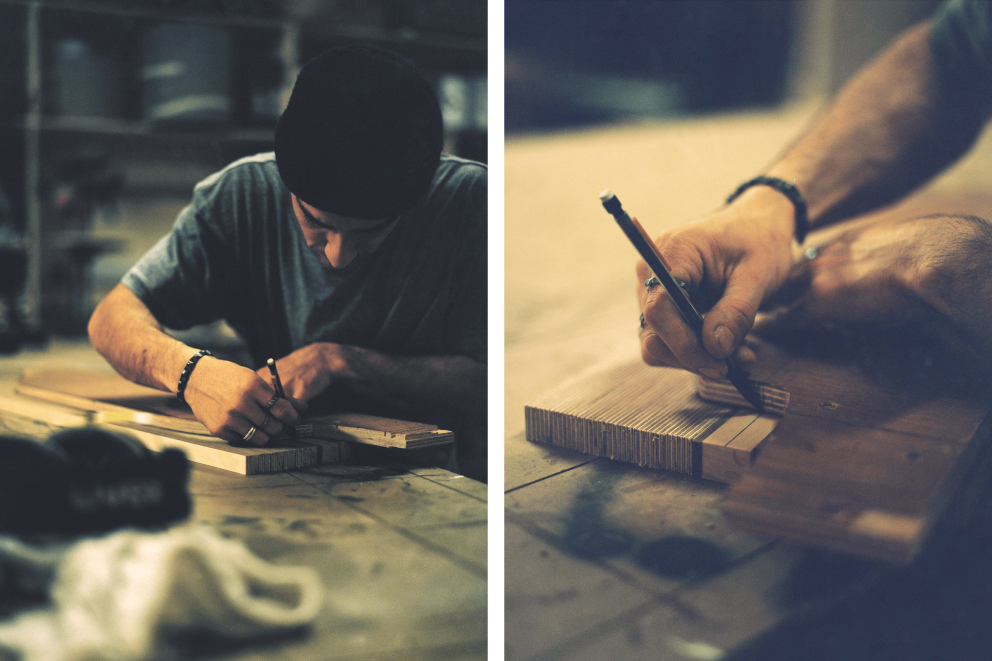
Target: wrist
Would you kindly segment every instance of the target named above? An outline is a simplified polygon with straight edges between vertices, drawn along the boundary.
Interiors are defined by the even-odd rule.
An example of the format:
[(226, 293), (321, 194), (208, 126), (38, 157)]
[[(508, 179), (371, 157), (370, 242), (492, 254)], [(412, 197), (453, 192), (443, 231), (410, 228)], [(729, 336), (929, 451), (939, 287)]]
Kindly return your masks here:
[(186, 402), (186, 395), (190, 388), (190, 382), (196, 370), (204, 360), (209, 360), (212, 356), (211, 352), (205, 349), (197, 350), (184, 365), (176, 382), (176, 392), (177, 396), (180, 401)]
[(750, 231), (766, 232), (772, 241), (789, 245), (795, 237), (795, 208), (791, 201), (777, 190), (767, 186), (752, 186), (745, 190), (728, 205), (727, 210), (737, 222), (744, 222), (748, 224)]
[(211, 367), (211, 362), (219, 359), (210, 354), (205, 355), (196, 362), (186, 381), (186, 387), (184, 392), (184, 396), (179, 398), (188, 404), (191, 397), (200, 392), (200, 387), (203, 383)]
[(324, 371), (338, 380), (347, 380), (355, 378), (356, 372), (353, 367), (361, 350), (356, 347), (334, 343), (320, 343), (320, 351), (321, 361)]
[(792, 232), (798, 244), (802, 244), (810, 228), (806, 199), (797, 186), (789, 181), (775, 176), (760, 175), (741, 184), (727, 199), (727, 204), (731, 203), (744, 194), (756, 188), (769, 189), (777, 195), (786, 199), (792, 206), (793, 227)]

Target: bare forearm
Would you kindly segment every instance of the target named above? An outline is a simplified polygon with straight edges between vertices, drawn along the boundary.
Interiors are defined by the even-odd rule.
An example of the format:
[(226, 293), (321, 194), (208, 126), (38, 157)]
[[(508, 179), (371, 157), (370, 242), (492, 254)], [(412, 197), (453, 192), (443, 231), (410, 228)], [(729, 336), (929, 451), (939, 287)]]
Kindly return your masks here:
[(964, 153), (977, 137), (984, 118), (947, 98), (931, 51), (929, 23), (923, 23), (909, 31), (846, 85), (826, 111), (767, 173), (797, 184), (808, 201), (811, 224), (821, 226), (895, 201), (932, 177)]
[[(444, 416), (484, 415), (486, 410), (487, 369), (484, 364), (464, 356), (402, 357), (392, 356), (354, 346), (330, 345), (336, 347), (331, 364), (339, 379), (356, 392), (387, 401), (406, 409)], [(337, 367), (333, 367), (335, 360), (339, 361)]]
[(163, 390), (174, 392), (183, 366), (195, 350), (164, 333), (160, 325), (140, 300), (129, 289), (119, 284), (96, 309), (89, 323), (89, 334), (94, 348), (105, 357), (114, 368), (129, 380)]

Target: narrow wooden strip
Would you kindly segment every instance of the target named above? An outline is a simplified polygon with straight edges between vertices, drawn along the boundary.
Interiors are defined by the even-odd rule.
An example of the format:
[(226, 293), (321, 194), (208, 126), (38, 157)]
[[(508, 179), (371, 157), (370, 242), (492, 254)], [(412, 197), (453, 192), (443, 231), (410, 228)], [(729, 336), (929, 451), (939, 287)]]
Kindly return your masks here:
[(725, 422), (708, 435), (702, 439), (702, 443), (724, 447), (754, 422), (758, 415), (753, 410), (739, 412), (734, 414)]
[(41, 421), (57, 427), (76, 427), (91, 424), (92, 418), (91, 413), (73, 408), (69, 408), (42, 401), (34, 401), (24, 398), (0, 396), (0, 410), (9, 413), (29, 419)]
[(124, 428), (142, 440), (150, 450), (160, 451), (168, 446), (184, 450), (191, 461), (247, 475), (293, 468), (300, 468), (321, 463), (321, 448), (312, 444), (293, 441), (285, 441), (276, 446), (256, 447), (231, 446), (221, 439), (207, 440), (199, 436), (128, 422), (122, 422), (108, 425), (113, 428)]
[(751, 453), (765, 440), (778, 425), (782, 421), (779, 417), (767, 414), (763, 414), (755, 417), (749, 425), (727, 444), (727, 447), (733, 450)]
[(205, 436), (211, 436), (202, 423), (148, 412), (138, 412), (133, 409), (56, 391), (19, 382), (15, 389), (17, 394), (65, 405), (77, 409), (92, 411), (98, 413), (114, 413), (118, 415), (120, 421), (132, 421), (141, 424), (152, 424), (184, 433)]
[[(737, 406), (751, 408), (750, 404), (746, 401), (729, 380), (713, 379), (696, 375), (696, 387), (700, 397), (707, 400)], [(790, 394), (786, 391), (768, 384), (756, 383), (763, 407), (766, 413), (772, 413), (780, 416), (784, 414), (789, 404)]]

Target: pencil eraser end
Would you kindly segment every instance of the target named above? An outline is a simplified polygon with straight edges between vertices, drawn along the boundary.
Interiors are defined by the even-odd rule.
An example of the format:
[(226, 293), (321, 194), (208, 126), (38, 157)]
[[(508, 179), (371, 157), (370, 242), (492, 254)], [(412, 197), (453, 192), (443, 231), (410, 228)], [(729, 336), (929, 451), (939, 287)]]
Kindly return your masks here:
[(618, 198), (608, 189), (603, 191), (600, 197), (602, 204), (607, 211), (616, 217), (620, 214), (622, 214), (622, 208)]
[(267, 360), (267, 365), (271, 366), (274, 365), (274, 359), (270, 358), (268, 359)]

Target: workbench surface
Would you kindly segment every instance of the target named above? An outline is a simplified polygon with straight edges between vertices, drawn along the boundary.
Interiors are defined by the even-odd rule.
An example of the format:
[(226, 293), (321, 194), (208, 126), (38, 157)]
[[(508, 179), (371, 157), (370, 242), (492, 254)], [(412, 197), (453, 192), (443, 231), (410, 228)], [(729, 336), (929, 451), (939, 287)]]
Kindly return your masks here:
[[(816, 108), (796, 107), (780, 111), (603, 128), (581, 132), (507, 139), (505, 154), (505, 334), (505, 647), (507, 659), (879, 659), (973, 658), (972, 652), (992, 646), (986, 623), (992, 612), (992, 561), (988, 533), (976, 530), (902, 568), (749, 534), (731, 526), (723, 515), (727, 486), (534, 444), (525, 439), (523, 409), (526, 402), (587, 368), (639, 356), (633, 249), (598, 203), (600, 190), (610, 187), (652, 235), (712, 212), (738, 183), (761, 171), (809, 120)], [(929, 189), (936, 196), (957, 195), (977, 182), (992, 183), (987, 135), (973, 157)]]
[[(208, 524), (223, 533), (243, 540), (256, 555), (275, 564), (312, 566), (320, 575), (326, 594), (325, 606), (310, 632), (240, 647), (209, 645), (192, 651), (198, 659), (485, 659), (487, 646), (487, 520), (486, 485), (441, 469), (395, 466), (372, 472), (362, 467), (332, 464), (263, 475), (243, 476), (193, 464), (189, 488), (195, 505), (192, 520)], [(87, 343), (54, 342), (46, 351), (24, 351), (13, 357), (0, 357), (0, 388), (8, 395), (22, 369), (52, 366), (86, 369), (110, 369)], [(52, 428), (4, 413), (0, 418), (4, 432), (48, 436)]]

